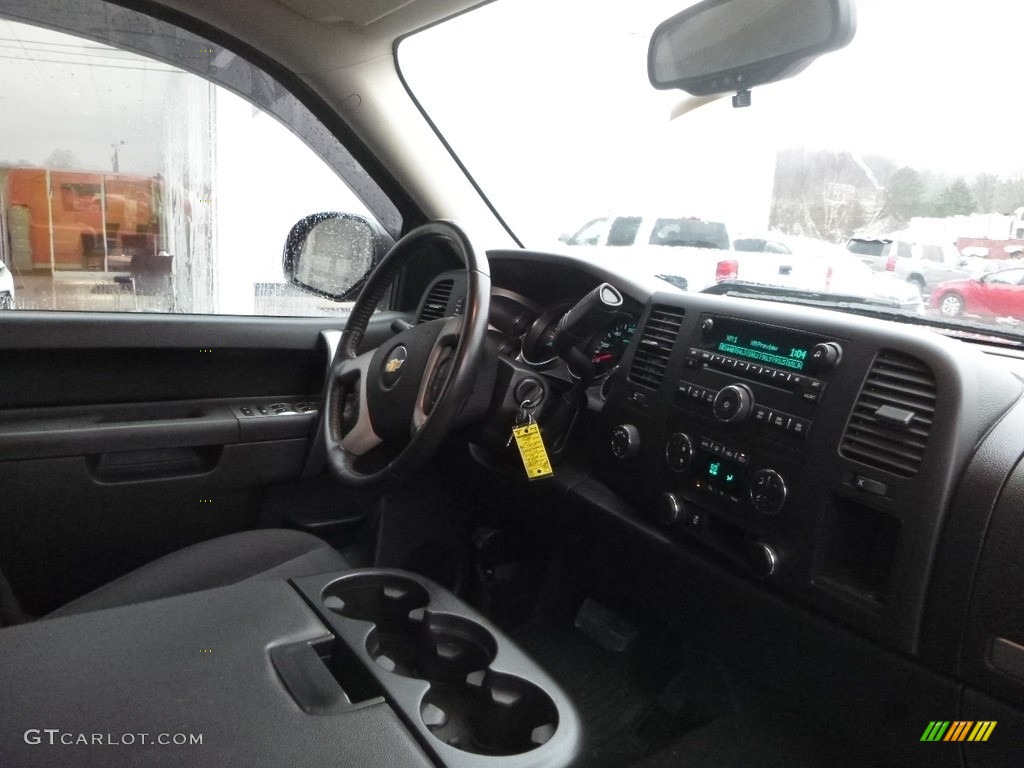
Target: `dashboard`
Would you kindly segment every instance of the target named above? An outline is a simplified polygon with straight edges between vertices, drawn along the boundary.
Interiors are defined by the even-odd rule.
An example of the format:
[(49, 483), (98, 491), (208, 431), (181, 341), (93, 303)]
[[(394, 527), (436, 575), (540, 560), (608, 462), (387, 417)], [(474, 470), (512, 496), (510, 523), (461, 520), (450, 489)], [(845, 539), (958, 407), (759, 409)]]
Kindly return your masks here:
[[(582, 434), (559, 459), (587, 477), (568, 490), (598, 509), (629, 519), (629, 536), (658, 542), (664, 557), (716, 564), (764, 594), (779, 597), (897, 655), (1024, 707), (1024, 614), (1016, 597), (1023, 594), (1024, 523), (1010, 509), (1024, 508), (1024, 476), (1019, 430), (1024, 427), (1022, 360), (922, 328), (792, 305), (665, 290), (569, 257), (517, 252), (489, 253), (494, 286), (492, 325), (507, 341), (502, 353), (546, 379), (575, 383), (589, 392), (575, 429)], [(604, 282), (612, 283), (624, 296), (621, 311), (578, 347), (595, 368), (583, 377), (545, 348), (552, 326), (578, 299)], [(537, 420), (557, 440), (560, 426), (547, 424), (542, 411)], [(1014, 531), (995, 540), (988, 533), (994, 528)], [(457, 276), (449, 309), (459, 302)]]

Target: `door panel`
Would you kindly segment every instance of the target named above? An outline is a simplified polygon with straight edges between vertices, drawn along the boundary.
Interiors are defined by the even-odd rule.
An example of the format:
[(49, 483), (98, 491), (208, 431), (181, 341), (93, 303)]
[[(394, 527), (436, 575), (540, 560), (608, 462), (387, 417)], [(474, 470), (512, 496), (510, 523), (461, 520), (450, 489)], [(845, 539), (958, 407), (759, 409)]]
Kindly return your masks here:
[[(322, 319), (24, 313), (4, 314), (0, 322), (0, 564), (28, 615), (40, 615), (163, 554), (209, 538), (257, 526), (264, 514), (265, 499), (287, 483), (300, 488), (318, 419), (317, 408), (329, 359), (321, 331), (342, 328), (343, 322)], [(370, 349), (392, 335), (391, 321), (410, 316), (391, 312), (375, 315), (364, 344)], [(312, 404), (310, 412), (276, 415), (271, 407), (278, 402)], [(338, 509), (345, 510), (344, 490), (337, 485)]]

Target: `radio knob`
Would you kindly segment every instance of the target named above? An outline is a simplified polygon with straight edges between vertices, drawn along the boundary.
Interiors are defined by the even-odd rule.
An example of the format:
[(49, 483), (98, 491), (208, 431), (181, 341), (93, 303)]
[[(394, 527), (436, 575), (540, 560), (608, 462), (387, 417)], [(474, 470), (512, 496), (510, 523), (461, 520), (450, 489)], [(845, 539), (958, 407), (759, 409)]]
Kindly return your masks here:
[(640, 438), (638, 430), (634, 425), (629, 424), (617, 425), (612, 431), (611, 438), (611, 449), (612, 453), (616, 458), (623, 459), (633, 456), (639, 451), (640, 445)]
[(817, 344), (811, 349), (810, 356), (810, 360), (813, 367), (817, 370), (824, 370), (835, 367), (840, 361), (842, 356), (842, 349), (840, 345), (834, 342), (825, 342)]
[(666, 444), (665, 453), (665, 458), (668, 465), (673, 471), (681, 472), (686, 470), (692, 458), (694, 450), (692, 442), (688, 435), (684, 433), (674, 433), (669, 438)]
[(679, 521), (681, 517), (683, 509), (682, 503), (676, 495), (671, 493), (666, 492), (661, 494), (658, 498), (655, 514), (658, 521), (665, 525), (672, 525)]
[(754, 507), (760, 512), (767, 514), (777, 514), (785, 504), (788, 494), (787, 486), (782, 476), (773, 469), (762, 469), (755, 473), (751, 481), (750, 496)]
[(739, 423), (747, 419), (751, 413), (754, 401), (752, 392), (747, 386), (740, 384), (732, 384), (721, 389), (716, 396), (713, 405), (713, 413), (719, 421), (730, 423)]

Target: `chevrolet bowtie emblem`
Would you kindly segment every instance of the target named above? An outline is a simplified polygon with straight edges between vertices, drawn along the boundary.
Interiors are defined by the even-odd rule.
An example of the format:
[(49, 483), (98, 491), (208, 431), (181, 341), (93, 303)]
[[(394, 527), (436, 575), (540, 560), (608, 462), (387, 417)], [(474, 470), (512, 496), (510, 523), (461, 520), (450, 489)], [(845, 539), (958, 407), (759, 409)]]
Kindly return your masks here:
[(401, 368), (404, 363), (404, 359), (396, 357), (388, 360), (385, 366), (385, 373), (395, 373)]

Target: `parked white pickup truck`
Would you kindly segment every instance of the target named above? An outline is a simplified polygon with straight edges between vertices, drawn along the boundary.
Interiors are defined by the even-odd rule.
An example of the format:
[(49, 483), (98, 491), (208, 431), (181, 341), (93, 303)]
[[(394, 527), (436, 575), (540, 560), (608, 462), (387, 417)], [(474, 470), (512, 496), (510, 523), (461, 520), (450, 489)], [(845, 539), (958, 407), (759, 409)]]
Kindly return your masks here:
[(602, 217), (592, 220), (571, 236), (563, 236), (562, 241), (571, 246), (592, 247), (595, 260), (614, 260), (620, 269), (624, 259), (630, 259), (647, 274), (656, 274), (683, 290), (699, 291), (726, 279), (773, 285), (825, 288), (827, 265), (789, 253), (734, 250), (725, 223), (694, 218), (627, 215)]

